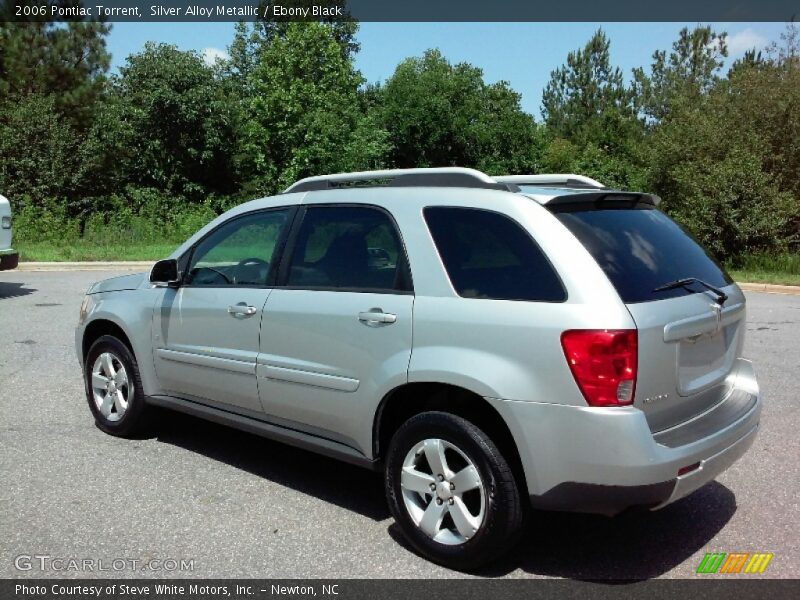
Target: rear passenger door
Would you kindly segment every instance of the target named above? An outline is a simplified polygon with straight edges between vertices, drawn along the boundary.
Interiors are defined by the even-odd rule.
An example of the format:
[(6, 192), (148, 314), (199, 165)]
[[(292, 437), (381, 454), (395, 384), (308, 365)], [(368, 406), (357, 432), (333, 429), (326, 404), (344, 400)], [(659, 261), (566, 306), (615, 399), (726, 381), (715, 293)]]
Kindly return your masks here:
[(367, 411), (390, 389), (405, 382), (411, 350), (413, 294), (407, 259), (400, 234), (390, 214), (381, 208), (362, 205), (310, 205), (302, 209), (288, 243), (277, 287), (268, 300), (262, 321), (261, 346), (257, 369), (261, 401), (269, 417), (280, 424), (332, 439), (369, 454), (372, 409)]

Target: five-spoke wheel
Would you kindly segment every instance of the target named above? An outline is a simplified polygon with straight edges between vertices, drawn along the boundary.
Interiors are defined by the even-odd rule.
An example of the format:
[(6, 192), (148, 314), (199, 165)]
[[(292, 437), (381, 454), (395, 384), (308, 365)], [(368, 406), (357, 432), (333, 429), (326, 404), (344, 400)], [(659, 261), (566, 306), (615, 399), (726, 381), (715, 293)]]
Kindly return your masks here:
[(134, 392), (125, 368), (120, 359), (111, 352), (103, 352), (95, 360), (92, 369), (92, 381), (91, 385), (95, 404), (102, 415), (110, 421), (117, 421), (123, 417), (128, 407), (130, 399)]
[(482, 524), (486, 503), (486, 494), (479, 472), (466, 454), (454, 444), (442, 439), (425, 439), (417, 444), (408, 452), (404, 461), (401, 477), (404, 504), (415, 524), (432, 539), (444, 544), (461, 544), (475, 535)]
[(385, 480), (388, 503), (397, 523), (412, 546), (425, 557), (452, 568), (469, 570), (495, 560), (512, 547), (522, 528), (522, 505), (514, 474), (492, 439), (473, 423), (451, 413), (432, 411), (413, 416), (401, 426), (393, 436), (386, 459)]
[(148, 411), (145, 404), (137, 362), (127, 344), (115, 336), (105, 335), (100, 337), (94, 342), (86, 353), (84, 371), (87, 399), (97, 425), (102, 430), (117, 436), (128, 436), (140, 432), (146, 425)]

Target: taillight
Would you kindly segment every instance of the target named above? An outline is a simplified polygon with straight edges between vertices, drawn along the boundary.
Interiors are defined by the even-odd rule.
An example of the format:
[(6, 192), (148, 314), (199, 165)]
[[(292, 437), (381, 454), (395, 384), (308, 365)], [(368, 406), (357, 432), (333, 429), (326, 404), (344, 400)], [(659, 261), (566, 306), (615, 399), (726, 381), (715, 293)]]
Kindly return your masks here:
[(581, 391), (590, 406), (613, 406), (628, 405), (633, 402), (637, 372), (637, 330), (568, 330), (561, 334), (561, 343), (570, 369)]

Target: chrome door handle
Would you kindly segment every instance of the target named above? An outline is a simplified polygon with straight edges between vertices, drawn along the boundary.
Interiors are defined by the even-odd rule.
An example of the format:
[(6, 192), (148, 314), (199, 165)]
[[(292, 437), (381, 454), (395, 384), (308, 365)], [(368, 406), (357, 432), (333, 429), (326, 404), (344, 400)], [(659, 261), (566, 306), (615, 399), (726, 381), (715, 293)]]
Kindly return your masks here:
[(375, 308), (368, 311), (358, 313), (358, 320), (367, 325), (373, 326), (381, 324), (391, 324), (396, 322), (397, 318), (395, 314), (383, 312), (381, 308)]
[(257, 308), (253, 306), (247, 305), (243, 302), (228, 307), (227, 312), (231, 315), (235, 317), (248, 317), (253, 315), (257, 312)]

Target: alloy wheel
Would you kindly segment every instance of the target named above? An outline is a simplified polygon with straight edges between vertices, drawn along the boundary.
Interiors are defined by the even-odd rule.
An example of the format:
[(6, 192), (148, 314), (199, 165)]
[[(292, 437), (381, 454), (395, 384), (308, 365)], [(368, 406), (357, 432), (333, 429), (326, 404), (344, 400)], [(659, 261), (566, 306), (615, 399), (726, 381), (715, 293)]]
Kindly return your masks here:
[(486, 490), (477, 468), (465, 453), (449, 441), (438, 439), (426, 439), (413, 446), (404, 459), (401, 476), (401, 487), (404, 504), (414, 524), (430, 538), (445, 545), (461, 545), (476, 535), (483, 523), (486, 509)]
[(93, 398), (99, 412), (109, 421), (117, 421), (121, 419), (127, 410), (134, 391), (124, 365), (118, 357), (110, 352), (103, 352), (97, 357), (92, 368), (91, 383)]

